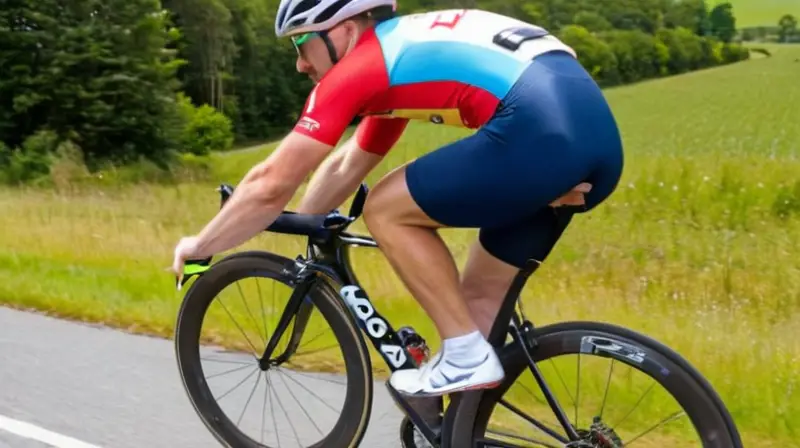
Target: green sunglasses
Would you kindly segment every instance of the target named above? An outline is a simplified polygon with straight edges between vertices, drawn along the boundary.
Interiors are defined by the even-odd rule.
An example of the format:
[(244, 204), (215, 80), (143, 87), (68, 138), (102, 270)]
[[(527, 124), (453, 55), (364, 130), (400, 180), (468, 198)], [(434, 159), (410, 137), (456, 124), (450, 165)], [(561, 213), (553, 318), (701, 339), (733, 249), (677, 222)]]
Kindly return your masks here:
[(309, 32), (311, 33), (306, 33), (290, 37), (296, 49), (299, 51), (300, 46), (312, 38), (318, 36), (317, 32)]

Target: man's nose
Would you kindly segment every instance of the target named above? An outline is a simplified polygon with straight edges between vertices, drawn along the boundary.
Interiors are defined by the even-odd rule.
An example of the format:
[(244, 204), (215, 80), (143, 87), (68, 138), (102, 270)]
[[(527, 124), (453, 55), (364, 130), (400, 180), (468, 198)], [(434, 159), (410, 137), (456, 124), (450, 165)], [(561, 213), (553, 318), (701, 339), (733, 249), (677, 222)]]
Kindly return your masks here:
[(303, 58), (299, 56), (297, 57), (296, 66), (296, 70), (300, 73), (306, 73), (308, 72), (310, 68), (310, 64)]

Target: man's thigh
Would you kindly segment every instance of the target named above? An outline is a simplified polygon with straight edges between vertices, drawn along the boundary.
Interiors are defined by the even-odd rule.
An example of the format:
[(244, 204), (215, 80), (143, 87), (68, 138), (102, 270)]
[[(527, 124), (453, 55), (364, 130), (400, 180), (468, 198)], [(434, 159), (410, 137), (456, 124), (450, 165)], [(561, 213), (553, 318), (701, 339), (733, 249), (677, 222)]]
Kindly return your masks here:
[(515, 144), (498, 143), (485, 132), (480, 132), (442, 147), (422, 156), (408, 165), (406, 169), (406, 183), (411, 196), (421, 209), (434, 220), (447, 227), (464, 228), (496, 228), (523, 221), (582, 182), (589, 174), (588, 162), (569, 156), (569, 148), (564, 148), (563, 142), (544, 141), (531, 143), (531, 147)]
[(485, 227), (480, 230), (479, 239), (481, 246), (491, 255), (509, 265), (520, 268), (526, 265), (529, 260), (534, 260), (540, 264), (544, 262), (562, 235), (571, 220), (572, 214), (565, 211), (566, 207), (558, 209), (549, 207), (544, 207), (527, 219), (510, 224), (496, 227)]

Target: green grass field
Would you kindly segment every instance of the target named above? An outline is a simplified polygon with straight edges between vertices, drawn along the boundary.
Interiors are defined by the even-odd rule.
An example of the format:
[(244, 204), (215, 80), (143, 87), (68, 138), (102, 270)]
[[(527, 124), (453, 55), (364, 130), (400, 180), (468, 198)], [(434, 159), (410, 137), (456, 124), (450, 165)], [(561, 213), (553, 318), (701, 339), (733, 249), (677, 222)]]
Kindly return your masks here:
[[(537, 325), (580, 318), (615, 323), (647, 334), (677, 350), (706, 375), (732, 411), (749, 447), (789, 447), (800, 433), (800, 376), (800, 226), (800, 85), (796, 82), (800, 46), (783, 46), (771, 57), (606, 91), (622, 130), (627, 153), (624, 177), (614, 197), (590, 215), (580, 217), (526, 289), (523, 298), (527, 312)], [(263, 158), (271, 148), (213, 156), (213, 182), (53, 190), (3, 189), (0, 193), (0, 296), (7, 305), (34, 308), (71, 318), (106, 323), (130, 330), (170, 336), (181, 297), (165, 268), (170, 264), (172, 249), (181, 235), (195, 233), (218, 209), (215, 181), (237, 182), (250, 165)], [(412, 324), (437, 346), (435, 330), (377, 251), (362, 249), (354, 253), (354, 265), (379, 310), (395, 325)], [(424, 151), (467, 133), (433, 125), (412, 125), (395, 150), (367, 180), (371, 185), (390, 169)], [(246, 245), (292, 257), (304, 250), (301, 238), (264, 234)], [(206, 337), (217, 342), (243, 343), (235, 328), (220, 314)], [(445, 231), (445, 236), (461, 264), (475, 236), (474, 231)], [(327, 365), (336, 359), (321, 355), (308, 361), (308, 365)], [(286, 299), (270, 285), (260, 284), (273, 299)], [(353, 229), (364, 231), (360, 221)]]
[(715, 0), (708, 2), (710, 8), (725, 1), (729, 1), (734, 6), (734, 13), (737, 20), (737, 28), (756, 26), (777, 26), (780, 18), (785, 14), (792, 14), (796, 17), (800, 17), (800, 3), (796, 0)]

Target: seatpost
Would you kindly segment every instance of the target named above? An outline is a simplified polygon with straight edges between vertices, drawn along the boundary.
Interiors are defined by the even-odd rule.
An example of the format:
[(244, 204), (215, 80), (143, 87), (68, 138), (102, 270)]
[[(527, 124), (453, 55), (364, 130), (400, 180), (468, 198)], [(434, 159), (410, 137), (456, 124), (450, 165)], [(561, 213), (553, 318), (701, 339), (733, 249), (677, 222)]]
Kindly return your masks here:
[(529, 277), (534, 273), (541, 263), (534, 259), (529, 259), (524, 266), (515, 276), (507, 292), (490, 332), (488, 341), (495, 349), (499, 349), (504, 345), (510, 322), (514, 314), (514, 308), (517, 300)]

